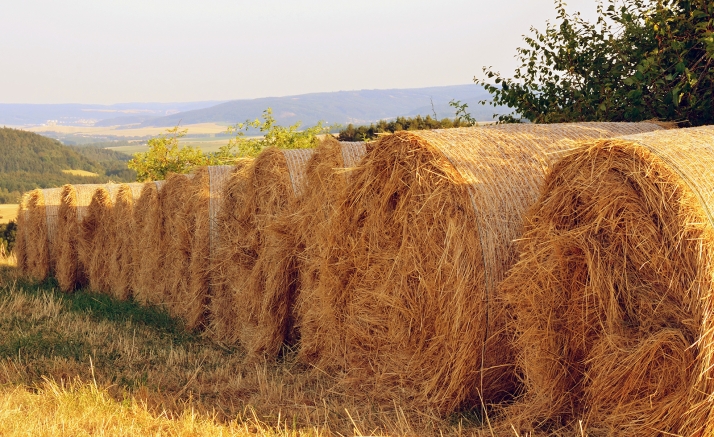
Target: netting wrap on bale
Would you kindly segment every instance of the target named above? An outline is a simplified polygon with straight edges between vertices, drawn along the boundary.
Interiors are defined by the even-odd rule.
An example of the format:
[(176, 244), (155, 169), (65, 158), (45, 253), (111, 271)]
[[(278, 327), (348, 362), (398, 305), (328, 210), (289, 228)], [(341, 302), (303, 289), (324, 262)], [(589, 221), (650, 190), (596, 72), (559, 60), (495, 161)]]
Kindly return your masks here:
[(162, 244), (163, 220), (160, 202), (160, 193), (165, 181), (145, 182), (140, 196), (133, 209), (134, 231), (132, 248), (133, 294), (136, 300), (143, 304), (161, 305), (163, 296), (163, 286), (157, 282), (157, 275), (161, 276), (163, 265), (161, 244)]
[(588, 143), (556, 164), (547, 179), (542, 195), (527, 216), (527, 228), (520, 243), (520, 259), (500, 287), (514, 319), (518, 368), (522, 374), (526, 389), (523, 399), (510, 409), (510, 421), (517, 429), (574, 432), (582, 427), (586, 432), (613, 435), (713, 435), (714, 421), (711, 416), (714, 387), (714, 137), (713, 126), (675, 131), (662, 131)]
[(35, 280), (44, 280), (55, 270), (56, 260), (55, 252), (56, 248), (57, 220), (61, 189), (56, 188), (52, 189), (37, 189), (30, 192), (25, 207), (25, 224), (24, 261), (26, 268), (27, 276)]
[(117, 191), (112, 214), (111, 224), (113, 228), (109, 247), (110, 265), (109, 269), (111, 294), (119, 299), (127, 299), (132, 293), (133, 264), (132, 263), (133, 241), (135, 230), (133, 216), (134, 206), (139, 198), (144, 185), (143, 183), (121, 184)]
[(77, 287), (86, 284), (87, 278), (85, 267), (79, 259), (80, 224), (86, 215), (87, 210), (95, 191), (104, 185), (95, 184), (73, 185), (68, 184), (62, 187), (57, 223), (58, 230), (57, 235), (57, 259), (55, 276), (62, 291), (67, 292), (73, 291)]
[(495, 305), (494, 287), (515, 259), (512, 241), (520, 236), (523, 214), (536, 199), (547, 169), (558, 153), (573, 147), (572, 140), (616, 136), (660, 129), (652, 124), (585, 123), (564, 125), (500, 125), (492, 127), (406, 132), (383, 137), (368, 152), (350, 176), (350, 183), (325, 232), (326, 253), (317, 286), (305, 300), (313, 303), (301, 307), (303, 357), (324, 371), (342, 370), (341, 384), (378, 402), (392, 402), (396, 399), (414, 408), (447, 415), (460, 407), (500, 401), (514, 391), (511, 351), (504, 344), (504, 315)]
[(79, 227), (80, 231), (78, 241), (78, 258), (84, 269), (88, 285), (93, 291), (109, 294), (111, 293), (111, 277), (110, 273), (112, 252), (112, 243), (114, 230), (113, 221), (113, 213), (114, 201), (120, 185), (114, 184), (107, 184), (97, 188), (94, 192)]
[(188, 283), (185, 295), (180, 298), (182, 305), (182, 317), (189, 328), (195, 328), (204, 327), (207, 322), (206, 317), (209, 303), (211, 275), (210, 274), (211, 262), (219, 237), (217, 219), (223, 203), (223, 196), (224, 190), (232, 173), (244, 165), (246, 161), (241, 161), (235, 166), (211, 166), (198, 169), (192, 181), (191, 195), (189, 208), (190, 220), (193, 224), (193, 232), (190, 251), (191, 253), (188, 274)]

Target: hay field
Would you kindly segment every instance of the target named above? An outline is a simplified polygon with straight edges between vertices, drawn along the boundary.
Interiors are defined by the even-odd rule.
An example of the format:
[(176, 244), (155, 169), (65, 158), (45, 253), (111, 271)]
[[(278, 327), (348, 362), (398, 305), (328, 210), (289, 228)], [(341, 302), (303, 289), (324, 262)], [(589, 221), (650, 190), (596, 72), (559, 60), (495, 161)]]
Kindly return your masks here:
[(329, 392), (330, 381), (324, 376), (305, 374), (293, 356), (287, 356), (279, 363), (243, 364), (243, 350), (222, 348), (185, 330), (180, 323), (159, 310), (141, 307), (132, 301), (120, 301), (82, 290), (68, 296), (57, 292), (55, 283), (32, 284), (18, 280), (14, 268), (0, 265), (0, 351), (0, 436), (26, 435), (67, 436), (92, 434), (138, 436), (148, 435), (241, 436), (253, 435), (284, 436), (379, 435), (483, 435), (476, 416), (471, 413), (440, 419), (410, 414), (397, 408), (386, 411)]
[(0, 224), (8, 223), (16, 218), (18, 210), (18, 204), (0, 204)]
[(99, 176), (100, 175), (96, 173), (83, 170), (62, 170), (63, 173), (72, 175), (76, 176), (93, 177)]

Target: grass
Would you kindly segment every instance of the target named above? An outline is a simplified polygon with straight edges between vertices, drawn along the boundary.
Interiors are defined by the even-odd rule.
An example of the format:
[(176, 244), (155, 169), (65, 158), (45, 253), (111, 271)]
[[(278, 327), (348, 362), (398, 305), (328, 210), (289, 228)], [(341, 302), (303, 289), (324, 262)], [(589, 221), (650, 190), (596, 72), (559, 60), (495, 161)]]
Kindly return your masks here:
[(62, 170), (63, 173), (78, 176), (92, 177), (99, 176), (99, 174), (83, 170)]
[(198, 333), (189, 331), (159, 308), (145, 308), (131, 301), (122, 301), (82, 290), (71, 294), (59, 293), (53, 279), (36, 285), (19, 279), (11, 263), (0, 261), (0, 436), (31, 435), (228, 435), (309, 436), (326, 435), (482, 435), (476, 414), (466, 413), (443, 419), (395, 405), (385, 406), (371, 405), (338, 390), (331, 379), (320, 371), (301, 366), (290, 351), (278, 362), (245, 362), (243, 350), (225, 348), (207, 341)]
[(0, 224), (4, 224), (16, 219), (18, 210), (18, 204), (0, 204)]

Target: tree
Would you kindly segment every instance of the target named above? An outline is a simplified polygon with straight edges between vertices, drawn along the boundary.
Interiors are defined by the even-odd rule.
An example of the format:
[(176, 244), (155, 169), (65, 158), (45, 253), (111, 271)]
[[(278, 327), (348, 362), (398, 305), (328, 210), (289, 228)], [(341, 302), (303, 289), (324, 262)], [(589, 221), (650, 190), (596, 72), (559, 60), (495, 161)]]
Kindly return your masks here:
[(714, 120), (714, 67), (714, 4), (708, 0), (628, 0), (623, 4), (615, 0), (609, 0), (598, 5), (596, 23), (590, 23), (577, 14), (567, 14), (563, 0), (555, 0), (558, 25), (548, 23), (544, 32), (531, 28), (533, 36), (525, 37), (526, 47), (517, 49), (518, 66), (512, 78), (506, 78), (486, 66), (484, 79), (473, 78), (492, 95), (492, 106), (504, 105), (515, 110), (510, 114), (502, 114), (497, 118), (502, 122), (512, 122), (524, 119), (539, 123), (575, 121), (638, 121), (650, 119), (670, 120), (693, 125), (711, 124)]
[(154, 138), (148, 140), (147, 144), (149, 151), (137, 153), (127, 164), (129, 168), (135, 170), (137, 174), (137, 181), (162, 180), (170, 173), (188, 173), (197, 166), (230, 164), (235, 162), (236, 157), (231, 151), (230, 145), (222, 146), (217, 153), (204, 154), (200, 149), (188, 146), (181, 147), (178, 140), (187, 134), (187, 129), (180, 130), (177, 126)]
[[(230, 141), (228, 146), (231, 151), (234, 146), (237, 150), (237, 155), (241, 157), (249, 157), (258, 155), (264, 149), (271, 146), (286, 149), (311, 148), (316, 147), (318, 143), (318, 136), (329, 133), (331, 129), (320, 122), (315, 126), (303, 130), (299, 130), (302, 123), (298, 122), (288, 127), (279, 126), (273, 117), (271, 108), (267, 108), (262, 115), (263, 121), (256, 119), (252, 121), (248, 120), (229, 128), (229, 132), (237, 135)], [(258, 129), (263, 135), (257, 138), (246, 138), (245, 134), (252, 129)]]

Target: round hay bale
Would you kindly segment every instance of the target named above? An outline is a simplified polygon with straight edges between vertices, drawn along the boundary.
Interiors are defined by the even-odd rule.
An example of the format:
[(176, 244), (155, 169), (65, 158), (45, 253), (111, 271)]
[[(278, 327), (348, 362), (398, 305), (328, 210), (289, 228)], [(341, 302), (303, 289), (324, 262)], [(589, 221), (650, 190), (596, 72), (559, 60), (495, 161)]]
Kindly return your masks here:
[(162, 241), (162, 213), (159, 193), (165, 182), (161, 181), (145, 183), (140, 196), (136, 203), (133, 211), (134, 231), (134, 238), (132, 248), (133, 291), (135, 299), (142, 304), (162, 305), (163, 301), (163, 287), (160, 283), (161, 271), (163, 265), (161, 245)]
[(211, 255), (209, 275), (211, 295), (209, 301), (209, 319), (206, 333), (215, 342), (230, 346), (238, 345), (237, 314), (238, 309), (233, 292), (233, 284), (245, 280), (245, 276), (239, 276), (243, 271), (235, 268), (244, 254), (235, 245), (241, 238), (239, 233), (241, 228), (239, 220), (239, 214), (245, 201), (245, 191), (247, 187), (247, 182), (251, 173), (252, 161), (242, 166), (237, 165), (229, 177), (224, 188), (221, 208), (217, 211), (216, 224), (218, 237), (215, 241), (215, 252)]
[(78, 250), (78, 258), (85, 271), (89, 288), (94, 291), (107, 294), (111, 294), (110, 267), (110, 260), (113, 255), (112, 246), (114, 227), (112, 222), (113, 216), (114, 199), (120, 186), (116, 184), (107, 184), (96, 189), (93, 194), (89, 205), (79, 227)]
[(113, 226), (112, 237), (108, 250), (110, 254), (110, 273), (111, 294), (118, 299), (125, 300), (132, 295), (133, 268), (132, 261), (133, 241), (135, 232), (133, 216), (134, 205), (139, 198), (144, 185), (143, 183), (121, 184), (117, 191), (111, 222)]
[(57, 222), (56, 269), (55, 276), (62, 291), (67, 292), (73, 291), (78, 287), (86, 285), (87, 279), (85, 267), (79, 259), (80, 224), (87, 213), (87, 209), (96, 190), (104, 185), (96, 184), (72, 185), (68, 184), (62, 187)]
[(520, 259), (499, 288), (513, 317), (518, 368), (525, 382), (526, 394), (509, 412), (511, 424), (525, 430), (539, 426), (547, 432), (567, 426), (572, 432), (581, 426), (589, 433), (613, 435), (713, 435), (711, 399), (714, 395), (714, 295), (714, 171), (714, 126), (673, 131), (661, 131), (608, 140), (593, 141), (558, 162), (547, 177), (543, 193), (526, 218), (527, 227), (519, 243)]
[(419, 410), (448, 414), (462, 407), (496, 403), (511, 395), (515, 385), (511, 351), (505, 344), (505, 316), (494, 302), (495, 287), (515, 258), (512, 242), (520, 236), (523, 214), (536, 199), (548, 166), (560, 152), (572, 148), (575, 140), (613, 136), (660, 129), (651, 123), (585, 123), (558, 125), (512, 125), (398, 133), (380, 138), (351, 174), (351, 182), (324, 232), (326, 260), (321, 265), (318, 285), (303, 298), (313, 304), (304, 306), (301, 346), (310, 353), (302, 356), (319, 369), (340, 374), (342, 388), (365, 395), (377, 402), (401, 402)]
[(49, 272), (49, 251), (46, 237), (44, 213), (41, 209), (43, 208), (44, 200), (41, 189), (36, 189), (26, 193), (27, 197), (25, 225), (25, 237), (26, 265), (25, 276), (33, 280), (44, 280)]
[(26, 213), (24, 250), (27, 276), (40, 282), (50, 276), (55, 267), (54, 256), (57, 228), (57, 215), (61, 188), (53, 189), (36, 189), (29, 193), (25, 207)]
[(18, 206), (16, 240), (13, 250), (16, 260), (18, 272), (21, 276), (25, 277), (29, 276), (27, 260), (27, 248), (26, 244), (27, 224), (27, 206), (29, 198), (29, 192), (25, 192), (22, 196)]
[(236, 300), (241, 309), (238, 313), (238, 329), (241, 343), (246, 349), (249, 359), (277, 357), (283, 345), (293, 345), (297, 341), (291, 328), (294, 324), (293, 301), (297, 287), (297, 264), (294, 231), (290, 225), (286, 228), (273, 227), (282, 216), (294, 212), (301, 198), (308, 189), (306, 185), (306, 164), (314, 153), (314, 149), (274, 150), (269, 149), (256, 158), (254, 165), (254, 178), (251, 185), (252, 190), (243, 206), (240, 234), (245, 236), (240, 249), (247, 253), (255, 253), (255, 258), (243, 257), (248, 262), (240, 266), (249, 279), (234, 289)]
[[(211, 278), (210, 274), (211, 260), (215, 251), (215, 246), (218, 239), (217, 217), (220, 211), (223, 200), (223, 193), (226, 185), (231, 175), (237, 168), (236, 166), (209, 166), (198, 169), (195, 173), (192, 183), (189, 211), (194, 228), (191, 242), (188, 285), (184, 290), (187, 294), (179, 296), (181, 316), (190, 329), (204, 328), (207, 322), (207, 314), (210, 296)], [(249, 160), (241, 160), (237, 165), (242, 168)]]
[(191, 212), (191, 200), (193, 192), (192, 180), (195, 174), (170, 174), (167, 178), (166, 182), (160, 193), (160, 198), (163, 220), (163, 229), (161, 246), (164, 263), (162, 271), (162, 283), (164, 287), (162, 301), (170, 314), (176, 317), (184, 318), (187, 302), (182, 301), (188, 296), (188, 288), (189, 280), (188, 275), (191, 253), (191, 245), (193, 237), (195, 221)]
[[(311, 321), (300, 320), (298, 316), (306, 312), (297, 307), (313, 305), (311, 300), (303, 297), (315, 295), (313, 291), (303, 292), (307, 289), (313, 290), (318, 281), (319, 269), (327, 256), (324, 252), (328, 242), (320, 240), (327, 235), (326, 228), (348, 182), (349, 173), (359, 162), (366, 153), (366, 142), (339, 142), (329, 135), (318, 147), (306, 165), (306, 180), (309, 188), (301, 198), (297, 210), (282, 215), (270, 228), (271, 232), (279, 233), (282, 237), (273, 239), (283, 245), (274, 250), (273, 256), (291, 256), (295, 258), (294, 264), (297, 271), (297, 282), (292, 299), (296, 308), (292, 309), (296, 315), (281, 322), (288, 323), (294, 320), (295, 326), (282, 326), (284, 332), (296, 331), (292, 335), (299, 338), (303, 323)], [(304, 354), (311, 353), (302, 346), (299, 353)], [(279, 325), (280, 321), (274, 323)]]
[[(269, 148), (262, 152), (245, 170), (245, 175), (236, 177), (242, 183), (242, 187), (228, 187), (240, 190), (236, 204), (234, 231), (229, 240), (221, 240), (221, 249), (217, 247), (217, 258), (221, 260), (217, 270), (227, 275), (218, 281), (229, 286), (226, 294), (234, 299), (235, 314), (217, 315), (222, 318), (235, 316), (235, 321), (227, 320), (224, 327), (228, 336), (222, 342), (240, 342), (246, 349), (251, 359), (261, 355), (271, 356), (277, 354), (275, 346), (292, 340), (285, 337), (286, 333), (276, 331), (275, 322), (292, 316), (289, 312), (291, 304), (280, 297), (287, 288), (294, 287), (292, 259), (288, 258), (276, 259), (265, 254), (280, 243), (275, 241), (276, 235), (267, 230), (278, 215), (296, 207), (298, 198), (304, 190), (305, 166), (310, 156), (314, 153), (314, 149), (296, 149), (284, 150)], [(226, 259), (235, 261), (227, 266)], [(221, 305), (220, 299), (215, 303)]]

